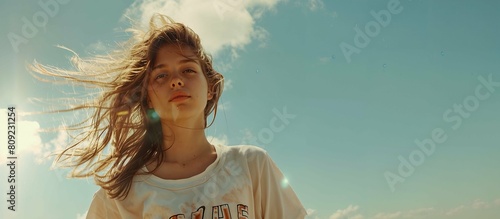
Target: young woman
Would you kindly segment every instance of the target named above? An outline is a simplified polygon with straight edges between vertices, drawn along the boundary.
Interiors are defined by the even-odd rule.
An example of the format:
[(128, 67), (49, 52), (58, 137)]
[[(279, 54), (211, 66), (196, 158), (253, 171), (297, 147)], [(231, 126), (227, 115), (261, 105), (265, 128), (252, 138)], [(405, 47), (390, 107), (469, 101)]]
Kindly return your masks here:
[(155, 15), (151, 19), (149, 32), (133, 31), (130, 47), (106, 56), (99, 56), (85, 60), (76, 57), (72, 60), (77, 68), (76, 73), (34, 63), (31, 67), (34, 71), (45, 75), (61, 77), (73, 83), (89, 84), (102, 90), (102, 94), (93, 100), (67, 110), (92, 109), (93, 113), (88, 120), (69, 128), (80, 132), (71, 145), (58, 155), (56, 162), (68, 161), (73, 170), (72, 177), (93, 177), (101, 189), (95, 193), (86, 218), (166, 218), (170, 219), (245, 218), (287, 219), (304, 218), (306, 211), (278, 168), (265, 151), (255, 146), (243, 145), (236, 146), (212, 145), (207, 139), (204, 131), (207, 126), (207, 118), (212, 112), (216, 117), (218, 101), (223, 89), (223, 76), (212, 68), (212, 59), (204, 52), (198, 35), (189, 28), (163, 15)]

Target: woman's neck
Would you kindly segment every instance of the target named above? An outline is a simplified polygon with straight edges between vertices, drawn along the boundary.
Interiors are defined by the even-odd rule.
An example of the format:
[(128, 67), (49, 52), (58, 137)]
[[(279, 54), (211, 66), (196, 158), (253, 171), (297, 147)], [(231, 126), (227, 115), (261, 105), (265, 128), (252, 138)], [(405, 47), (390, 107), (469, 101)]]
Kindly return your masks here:
[(165, 151), (164, 162), (178, 163), (184, 165), (195, 159), (211, 153), (212, 153), (214, 149), (207, 139), (204, 130), (203, 126), (197, 125), (192, 125), (188, 126), (184, 124), (183, 126), (177, 125), (165, 125), (162, 123), (163, 138), (164, 147)]

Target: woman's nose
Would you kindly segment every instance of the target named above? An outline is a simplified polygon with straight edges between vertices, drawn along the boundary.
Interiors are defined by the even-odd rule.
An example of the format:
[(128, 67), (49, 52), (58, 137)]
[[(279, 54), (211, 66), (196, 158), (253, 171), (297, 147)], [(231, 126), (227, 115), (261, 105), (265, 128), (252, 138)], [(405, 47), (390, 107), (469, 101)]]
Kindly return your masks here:
[(185, 85), (184, 84), (180, 77), (176, 77), (172, 79), (171, 84), (171, 88), (181, 87)]

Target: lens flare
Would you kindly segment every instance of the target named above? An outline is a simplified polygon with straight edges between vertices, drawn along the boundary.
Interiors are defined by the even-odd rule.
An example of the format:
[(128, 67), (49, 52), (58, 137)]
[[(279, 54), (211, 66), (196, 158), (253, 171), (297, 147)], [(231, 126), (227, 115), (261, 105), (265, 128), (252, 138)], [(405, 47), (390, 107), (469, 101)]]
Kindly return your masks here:
[(288, 179), (286, 177), (282, 179), (281, 184), (282, 188), (284, 188), (288, 187), (289, 183)]
[(154, 122), (157, 122), (159, 119), (159, 115), (157, 113), (154, 109), (148, 109), (147, 112), (148, 117)]

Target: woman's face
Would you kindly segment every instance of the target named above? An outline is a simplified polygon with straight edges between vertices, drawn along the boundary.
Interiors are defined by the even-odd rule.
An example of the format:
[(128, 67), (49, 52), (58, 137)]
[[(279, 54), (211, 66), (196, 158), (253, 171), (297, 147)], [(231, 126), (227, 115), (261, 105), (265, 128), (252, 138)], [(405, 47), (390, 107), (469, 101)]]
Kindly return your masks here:
[(149, 107), (154, 108), (161, 120), (175, 123), (178, 122), (184, 122), (188, 120), (194, 120), (195, 124), (199, 124), (204, 125), (204, 109), (208, 100), (213, 97), (208, 91), (207, 81), (195, 53), (188, 47), (182, 47), (182, 49), (175, 45), (165, 45), (160, 48), (153, 63), (154, 65), (149, 77), (148, 87)]

